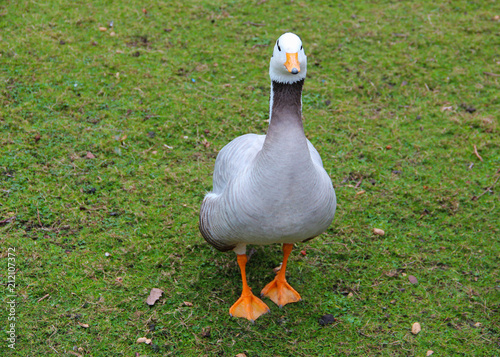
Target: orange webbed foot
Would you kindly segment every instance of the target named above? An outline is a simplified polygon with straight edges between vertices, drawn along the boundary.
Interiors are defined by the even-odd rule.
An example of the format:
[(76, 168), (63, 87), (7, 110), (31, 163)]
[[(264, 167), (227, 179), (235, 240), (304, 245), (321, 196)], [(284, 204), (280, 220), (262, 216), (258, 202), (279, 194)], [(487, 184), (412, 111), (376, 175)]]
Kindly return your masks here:
[(270, 298), (273, 302), (277, 304), (280, 308), (289, 303), (301, 301), (301, 297), (299, 293), (293, 288), (289, 285), (285, 279), (281, 279), (278, 275), (273, 281), (268, 284), (264, 288), (261, 292), (261, 296), (265, 296)]
[(245, 318), (253, 322), (260, 316), (269, 312), (270, 310), (268, 306), (260, 299), (254, 295), (250, 291), (250, 294), (242, 295), (233, 305), (230, 309), (229, 312), (231, 316)]

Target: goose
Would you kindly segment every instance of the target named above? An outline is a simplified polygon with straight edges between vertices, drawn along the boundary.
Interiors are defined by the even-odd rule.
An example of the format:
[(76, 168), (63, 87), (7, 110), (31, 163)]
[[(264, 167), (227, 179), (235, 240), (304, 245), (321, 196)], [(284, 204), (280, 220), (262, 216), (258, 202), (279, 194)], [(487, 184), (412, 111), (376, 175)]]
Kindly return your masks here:
[(261, 292), (261, 296), (269, 298), (280, 307), (301, 300), (299, 293), (289, 285), (285, 277), (287, 262), (294, 243), (307, 241), (326, 231), (333, 220), (336, 208), (336, 195), (330, 178), (323, 166), (320, 155), (305, 135), (302, 120), (302, 91), (307, 69), (307, 60), (300, 37), (292, 33), (284, 33), (275, 43), (269, 71), (271, 81), (269, 126), (266, 135), (248, 134), (237, 137), (221, 149), (215, 161), (213, 176), (213, 189), (205, 195), (200, 210), (199, 229), (206, 241), (220, 251), (233, 250), (236, 254), (242, 280), (242, 294), (229, 310), (231, 316), (245, 318), (251, 321), (270, 311), (267, 305), (252, 293), (246, 279), (246, 245), (282, 244), (283, 258), (281, 268), (274, 279)]

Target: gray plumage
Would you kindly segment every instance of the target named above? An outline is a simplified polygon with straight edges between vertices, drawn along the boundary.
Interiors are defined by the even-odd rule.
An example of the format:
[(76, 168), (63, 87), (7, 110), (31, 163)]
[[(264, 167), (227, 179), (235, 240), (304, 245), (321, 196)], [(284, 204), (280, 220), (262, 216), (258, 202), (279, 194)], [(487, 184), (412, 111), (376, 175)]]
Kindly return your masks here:
[[(234, 139), (220, 151), (215, 163), (213, 178), (213, 191), (206, 195), (202, 204), (200, 214), (200, 230), (205, 240), (221, 251), (231, 250), (240, 251), (248, 244), (293, 243), (310, 239), (324, 232), (331, 223), (334, 217), (336, 206), (335, 192), (328, 174), (324, 169), (320, 156), (309, 140), (305, 136), (301, 116), (301, 94), (304, 81), (303, 77), (296, 81), (291, 80), (287, 83), (272, 81), (270, 126), (266, 135), (247, 134)], [(270, 72), (273, 80), (273, 59)]]

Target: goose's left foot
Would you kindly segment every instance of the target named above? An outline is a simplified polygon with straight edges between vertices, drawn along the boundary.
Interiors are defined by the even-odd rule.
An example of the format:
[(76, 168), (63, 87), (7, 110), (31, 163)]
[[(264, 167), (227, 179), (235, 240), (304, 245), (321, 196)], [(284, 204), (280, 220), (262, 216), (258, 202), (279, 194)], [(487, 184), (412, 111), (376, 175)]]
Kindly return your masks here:
[(279, 272), (277, 277), (271, 282), (261, 291), (261, 295), (268, 297), (275, 303), (280, 307), (282, 307), (289, 303), (301, 301), (301, 297), (297, 291), (289, 285), (285, 279), (279, 279)]
[(293, 244), (283, 244), (283, 252), (284, 254), (282, 266), (280, 270), (273, 281), (268, 284), (264, 288), (261, 292), (261, 295), (268, 297), (275, 303), (280, 307), (282, 307), (288, 303), (297, 302), (301, 300), (299, 293), (288, 284), (285, 277), (287, 261), (293, 247)]

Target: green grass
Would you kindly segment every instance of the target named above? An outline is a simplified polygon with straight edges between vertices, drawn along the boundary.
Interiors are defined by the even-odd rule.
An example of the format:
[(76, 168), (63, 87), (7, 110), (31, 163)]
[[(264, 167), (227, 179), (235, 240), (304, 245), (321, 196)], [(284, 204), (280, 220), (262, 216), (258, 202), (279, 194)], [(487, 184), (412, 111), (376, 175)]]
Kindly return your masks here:
[[(437, 356), (500, 356), (500, 194), (500, 182), (475, 201), (498, 178), (500, 165), (500, 92), (499, 9), (495, 1), (340, 1), (250, 1), (191, 1), (185, 4), (147, 1), (96, 2), (50, 0), (45, 2), (6, 0), (0, 6), (0, 221), (16, 216), (14, 221), (0, 224), (2, 282), (7, 292), (7, 248), (16, 248), (16, 351), (7, 347), (7, 298), (5, 293), (0, 311), (2, 356), (76, 355), (89, 356), (233, 356), (241, 352), (249, 356), (424, 356), (429, 349)], [(280, 309), (267, 300), (272, 312), (253, 323), (228, 316), (228, 309), (240, 294), (241, 282), (234, 254), (217, 252), (201, 239), (197, 225), (198, 209), (205, 193), (211, 189), (211, 173), (217, 152), (232, 139), (247, 132), (264, 133), (267, 126), (269, 86), (268, 65), (274, 41), (286, 30), (301, 35), (309, 64), (303, 100), (306, 134), (321, 154), (338, 196), (338, 209), (334, 223), (326, 233), (293, 251), (288, 270), (288, 280), (302, 295), (303, 301)], [(272, 270), (281, 260), (280, 246), (256, 247), (248, 265), (249, 285), (257, 292), (274, 277)], [(164, 295), (152, 308), (144, 302), (152, 287), (162, 288)], [(322, 327), (318, 320), (327, 313), (337, 317), (336, 323)], [(412, 324), (419, 321), (423, 330), (416, 336), (410, 332)], [(153, 345), (135, 343), (142, 336), (152, 338)], [(383, 228), (385, 236), (374, 236), (372, 228)], [(419, 279), (417, 284), (409, 283), (409, 274)], [(115, 28), (100, 32), (113, 20)], [(483, 160), (474, 155), (474, 144)]]

